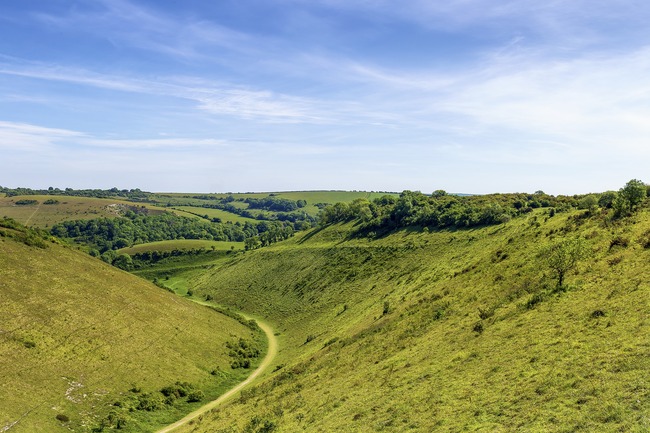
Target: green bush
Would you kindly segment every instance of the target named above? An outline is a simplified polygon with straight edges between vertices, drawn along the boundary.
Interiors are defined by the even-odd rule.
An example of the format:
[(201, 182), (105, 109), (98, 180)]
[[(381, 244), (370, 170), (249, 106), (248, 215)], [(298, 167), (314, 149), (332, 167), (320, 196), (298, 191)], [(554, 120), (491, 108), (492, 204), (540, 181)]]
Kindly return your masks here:
[(137, 410), (150, 411), (155, 411), (161, 409), (164, 405), (164, 401), (162, 395), (159, 393), (147, 393), (141, 394), (138, 398), (138, 404), (136, 408)]
[(37, 200), (29, 199), (23, 199), (15, 202), (15, 204), (21, 206), (34, 205), (38, 204), (38, 202)]
[(205, 394), (200, 390), (194, 390), (189, 393), (187, 397), (187, 401), (191, 403), (194, 402), (198, 402), (202, 401), (205, 397)]

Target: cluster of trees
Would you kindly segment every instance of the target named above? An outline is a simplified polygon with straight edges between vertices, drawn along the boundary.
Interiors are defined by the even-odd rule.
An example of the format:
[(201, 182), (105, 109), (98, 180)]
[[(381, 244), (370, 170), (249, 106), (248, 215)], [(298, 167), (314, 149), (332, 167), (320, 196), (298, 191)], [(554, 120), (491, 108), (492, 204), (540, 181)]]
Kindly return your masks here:
[(38, 203), (38, 201), (37, 200), (29, 199), (23, 199), (21, 200), (17, 200), (15, 203), (16, 205), (21, 206), (37, 205)]
[(228, 355), (233, 359), (231, 363), (231, 368), (235, 369), (239, 368), (243, 368), (247, 369), (250, 368), (252, 359), (258, 358), (261, 352), (260, 350), (252, 341), (241, 338), (239, 340), (226, 342), (226, 346), (229, 350)]
[[(267, 233), (282, 233), (285, 238), (292, 235), (294, 231), (292, 226), (278, 221), (261, 221), (256, 224), (248, 223), (214, 223), (207, 221), (187, 218), (168, 213), (152, 215), (146, 215), (127, 212), (125, 217), (67, 221), (54, 225), (51, 229), (51, 233), (56, 236), (73, 239), (77, 242), (86, 244), (96, 249), (101, 253), (143, 243), (165, 240), (186, 239), (201, 239), (223, 241), (243, 241), (249, 238), (265, 235)], [(267, 237), (273, 241), (280, 240), (280, 236), (275, 235)]]
[(269, 195), (268, 197), (260, 198), (246, 198), (244, 202), (248, 203), (250, 209), (260, 209), (279, 212), (292, 212), (298, 209), (303, 208), (307, 205), (307, 201), (302, 199), (298, 200), (294, 200), (277, 197), (273, 195)]
[(135, 200), (142, 200), (147, 198), (151, 193), (142, 191), (138, 188), (134, 189), (119, 189), (115, 187), (106, 190), (98, 189), (82, 189), (78, 190), (71, 188), (67, 188), (63, 189), (51, 187), (47, 189), (36, 189), (17, 187), (19, 188), (9, 188), (0, 186), (0, 193), (5, 193), (7, 197), (29, 195), (55, 195), (76, 196), (101, 198), (120, 197)]
[(419, 226), (435, 228), (460, 227), (469, 227), (503, 223), (519, 213), (531, 212), (534, 207), (549, 207), (553, 205), (551, 197), (541, 193), (530, 195), (521, 194), (480, 196), (463, 196), (449, 195), (442, 191), (437, 191), (431, 195), (406, 190), (398, 197), (385, 195), (372, 201), (365, 199), (357, 199), (350, 203), (337, 203), (322, 209), (320, 220), (321, 224), (358, 220), (364, 229), (391, 229), (412, 226)]
[(284, 225), (284, 226), (271, 222), (267, 222), (271, 224), (266, 224), (265, 230), (261, 231), (259, 235), (245, 239), (245, 249), (248, 250), (256, 249), (277, 242), (287, 239), (294, 235), (294, 231), (290, 225)]
[(500, 194), (465, 196), (450, 195), (440, 189), (429, 196), (420, 192), (404, 191), (397, 197), (386, 195), (372, 201), (365, 199), (357, 199), (350, 203), (338, 203), (324, 207), (320, 215), (320, 223), (324, 225), (340, 222), (357, 221), (363, 230), (393, 229), (412, 226), (428, 227), (433, 229), (452, 228), (463, 228), (490, 225), (503, 223), (518, 215), (530, 212), (536, 208), (551, 208), (550, 214), (571, 209), (585, 209), (592, 213), (599, 209), (609, 212), (610, 218), (620, 218), (631, 214), (645, 201), (650, 192), (650, 186), (634, 178), (618, 191), (610, 191), (600, 194), (565, 196), (552, 196), (539, 191), (533, 194)]

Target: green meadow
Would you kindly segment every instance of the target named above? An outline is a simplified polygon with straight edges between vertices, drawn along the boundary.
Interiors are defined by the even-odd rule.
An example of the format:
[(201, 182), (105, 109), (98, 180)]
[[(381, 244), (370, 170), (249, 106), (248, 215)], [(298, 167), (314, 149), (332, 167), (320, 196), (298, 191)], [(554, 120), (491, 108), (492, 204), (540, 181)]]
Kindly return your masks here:
[[(271, 196), (292, 200), (304, 200), (308, 203), (304, 210), (314, 217), (319, 213), (320, 209), (316, 204), (334, 204), (339, 202), (348, 203), (356, 199), (363, 199), (372, 200), (385, 195), (398, 196), (398, 194), (389, 192), (343, 191), (292, 191), (290, 192), (237, 193), (201, 194), (179, 193), (164, 193), (154, 194), (150, 197), (153, 202), (160, 205), (169, 204), (180, 210), (187, 210), (194, 214), (207, 215), (211, 218), (216, 216), (224, 221), (243, 222), (250, 219), (237, 219), (238, 215), (222, 211), (213, 213), (216, 209), (203, 208), (200, 206), (231, 196), (236, 200), (230, 203), (240, 209), (248, 209), (248, 204), (242, 201), (250, 198), (259, 199)], [(201, 200), (195, 197), (204, 197)]]
[[(22, 224), (35, 227), (46, 228), (61, 222), (71, 220), (87, 220), (105, 217), (110, 218), (118, 216), (124, 210), (130, 207), (144, 207), (153, 212), (162, 212), (162, 209), (149, 205), (114, 199), (86, 197), (48, 195), (28, 195), (24, 196), (0, 197), (0, 218), (7, 217), (14, 219)], [(33, 203), (25, 204), (16, 204), (22, 201), (33, 201)]]
[(206, 216), (210, 219), (217, 218), (224, 222), (241, 223), (249, 222), (254, 223), (258, 222), (257, 220), (237, 215), (233, 213), (218, 209), (205, 208), (192, 206), (178, 206), (173, 209), (182, 211), (186, 214), (203, 217)]

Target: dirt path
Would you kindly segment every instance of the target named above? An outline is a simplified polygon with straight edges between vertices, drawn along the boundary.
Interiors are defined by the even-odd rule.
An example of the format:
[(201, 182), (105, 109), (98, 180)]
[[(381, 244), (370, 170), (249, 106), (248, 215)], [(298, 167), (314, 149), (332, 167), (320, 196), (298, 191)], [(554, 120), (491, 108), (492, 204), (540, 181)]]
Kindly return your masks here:
[(40, 201), (39, 203), (34, 211), (27, 219), (24, 223), (23, 225), (27, 226), (32, 217), (37, 213), (40, 208), (41, 204)]
[[(267, 336), (268, 342), (268, 350), (266, 355), (262, 362), (258, 367), (248, 378), (225, 393), (215, 400), (192, 412), (183, 418), (176, 422), (157, 431), (156, 433), (168, 433), (216, 407), (231, 398), (249, 384), (263, 372), (270, 364), (277, 354), (278, 344), (272, 328), (267, 324), (256, 319), (259, 326)], [(242, 315), (247, 319), (251, 318)]]

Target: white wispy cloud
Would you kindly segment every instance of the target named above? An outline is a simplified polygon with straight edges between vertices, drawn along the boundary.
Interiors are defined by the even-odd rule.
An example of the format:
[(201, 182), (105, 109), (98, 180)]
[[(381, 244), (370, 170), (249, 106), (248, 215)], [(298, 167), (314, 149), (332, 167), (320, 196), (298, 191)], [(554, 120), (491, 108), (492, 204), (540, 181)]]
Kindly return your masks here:
[(91, 149), (95, 148), (133, 150), (185, 150), (193, 148), (215, 148), (229, 146), (229, 141), (207, 138), (193, 138), (183, 137), (131, 139), (123, 138), (100, 138), (87, 133), (64, 129), (46, 127), (32, 124), (0, 121), (0, 148), (16, 151), (27, 151), (32, 152), (64, 150), (74, 146), (79, 149)]
[(0, 64), (0, 74), (32, 78), (49, 81), (59, 81), (82, 86), (169, 97), (194, 101), (196, 108), (210, 114), (234, 116), (245, 118), (256, 118), (268, 121), (298, 123), (319, 123), (324, 121), (325, 111), (318, 107), (319, 102), (308, 98), (297, 97), (280, 93), (212, 82), (208, 80), (179, 77), (157, 78), (138, 78), (104, 74), (77, 68), (66, 67), (0, 56), (6, 61)]
[(83, 133), (64, 129), (46, 127), (24, 123), (0, 121), (0, 147), (6, 150), (23, 151), (38, 151), (50, 148), (60, 142), (83, 137)]
[(229, 143), (224, 140), (202, 138), (198, 139), (188, 138), (158, 138), (136, 139), (104, 139), (93, 138), (80, 141), (80, 145), (110, 149), (152, 150), (188, 150), (194, 148), (210, 148), (227, 146)]

